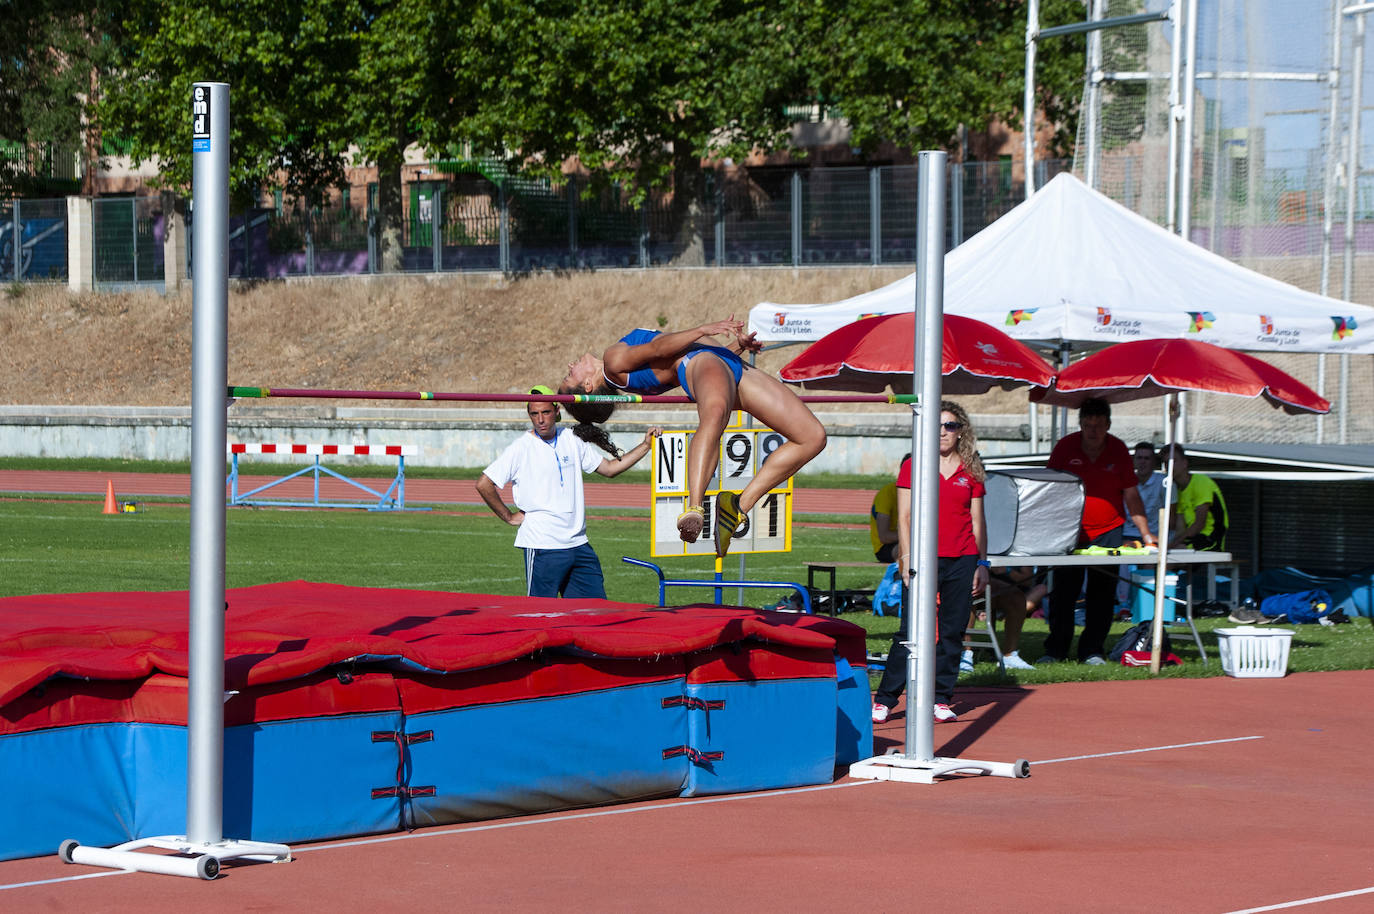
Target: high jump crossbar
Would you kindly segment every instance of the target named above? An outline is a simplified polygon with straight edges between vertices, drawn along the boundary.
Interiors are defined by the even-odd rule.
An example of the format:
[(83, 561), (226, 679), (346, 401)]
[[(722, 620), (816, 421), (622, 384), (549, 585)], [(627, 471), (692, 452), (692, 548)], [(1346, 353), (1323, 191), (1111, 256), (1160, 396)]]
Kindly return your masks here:
[[(520, 394), (456, 393), (416, 391), (347, 390), (237, 386), (230, 385), (227, 392), (231, 399), (298, 398), (497, 402), (626, 403), (687, 404), (695, 402), (685, 395), (595, 394)], [(810, 403), (866, 403), (911, 404), (919, 401), (919, 396), (912, 394), (839, 394), (829, 395), (808, 394), (799, 396), (802, 401)]]

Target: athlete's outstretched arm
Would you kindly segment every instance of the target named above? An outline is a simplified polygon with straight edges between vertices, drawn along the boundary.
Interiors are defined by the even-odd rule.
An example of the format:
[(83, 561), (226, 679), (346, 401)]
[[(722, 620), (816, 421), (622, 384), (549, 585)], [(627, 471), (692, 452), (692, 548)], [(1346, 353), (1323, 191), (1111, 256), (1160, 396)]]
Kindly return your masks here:
[(603, 367), (606, 375), (620, 378), (639, 367), (652, 362), (675, 358), (687, 351), (689, 347), (706, 337), (724, 335), (740, 338), (745, 325), (732, 316), (724, 320), (702, 325), (692, 329), (660, 334), (648, 342), (631, 346), (622, 342), (618, 342), (607, 348), (603, 356)]

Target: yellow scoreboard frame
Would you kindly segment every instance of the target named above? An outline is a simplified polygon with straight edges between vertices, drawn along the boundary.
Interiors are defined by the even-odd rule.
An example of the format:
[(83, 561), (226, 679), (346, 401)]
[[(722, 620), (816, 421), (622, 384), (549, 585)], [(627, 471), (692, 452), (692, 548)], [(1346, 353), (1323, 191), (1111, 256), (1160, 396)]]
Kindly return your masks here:
[[(714, 556), (714, 505), (716, 495), (722, 491), (741, 491), (755, 475), (763, 462), (785, 439), (780, 433), (768, 428), (733, 425), (724, 430), (719, 445), (720, 460), (717, 471), (708, 484), (703, 503), (706, 514), (706, 523), (700, 538), (693, 544), (682, 543), (676, 527), (677, 518), (686, 508), (688, 496), (687, 455), (694, 430), (666, 431), (655, 442), (652, 475), (651, 528), (651, 556)], [(730, 553), (791, 552), (792, 482), (790, 476), (783, 484), (770, 490), (749, 512), (746, 532), (731, 543)]]

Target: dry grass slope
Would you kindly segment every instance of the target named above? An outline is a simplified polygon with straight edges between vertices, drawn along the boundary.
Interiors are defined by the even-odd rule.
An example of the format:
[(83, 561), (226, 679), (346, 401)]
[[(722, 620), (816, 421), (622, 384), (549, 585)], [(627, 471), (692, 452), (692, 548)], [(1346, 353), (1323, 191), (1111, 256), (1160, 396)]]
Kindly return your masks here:
[[(633, 326), (681, 328), (733, 314), (743, 317), (758, 301), (817, 302), (847, 297), (901, 277), (905, 268), (816, 270), (654, 270), (542, 275), (512, 280), (474, 276), (352, 278), (262, 283), (230, 290), (228, 381), (241, 385), (521, 393), (534, 383), (556, 383), (569, 361), (586, 351), (598, 352)], [(0, 399), (9, 404), (177, 405), (190, 403), (191, 292), (165, 297), (154, 292), (70, 293), (64, 287), (11, 285), (0, 292), (0, 334), (6, 354), (0, 362)], [(759, 364), (774, 371), (799, 350), (792, 348), (764, 355)]]
[[(420, 390), (517, 394), (537, 383), (557, 383), (570, 360), (587, 351), (598, 352), (635, 326), (681, 328), (733, 314), (743, 317), (758, 302), (829, 302), (875, 288), (903, 276), (910, 267), (814, 269), (664, 269), (537, 275), (515, 279), (467, 274), (277, 281), (231, 288), (229, 299), (229, 383), (254, 386)], [(70, 293), (64, 286), (14, 285), (0, 287), (0, 404), (170, 406), (190, 404), (191, 292), (165, 297), (154, 292)], [(1315, 419), (1286, 417), (1259, 401), (1213, 396), (1192, 400), (1198, 438), (1310, 441)], [(1025, 414), (1025, 393), (993, 391), (967, 404), (977, 415)], [(1317, 359), (1313, 355), (1266, 354), (1266, 359), (1316, 387)], [(1350, 365), (1353, 402), (1362, 403), (1374, 377), (1374, 359), (1359, 356)], [(775, 372), (800, 349), (788, 346), (760, 356), (760, 367)], [(1160, 416), (1159, 400), (1120, 404), (1119, 415)], [(1370, 413), (1357, 409), (1351, 419), (1351, 441), (1369, 441)], [(818, 407), (817, 412), (868, 413), (888, 406)], [(1336, 392), (1334, 380), (1327, 381), (1327, 397)], [(1238, 426), (1234, 434), (1219, 434), (1229, 425)], [(321, 401), (279, 401), (298, 406)]]

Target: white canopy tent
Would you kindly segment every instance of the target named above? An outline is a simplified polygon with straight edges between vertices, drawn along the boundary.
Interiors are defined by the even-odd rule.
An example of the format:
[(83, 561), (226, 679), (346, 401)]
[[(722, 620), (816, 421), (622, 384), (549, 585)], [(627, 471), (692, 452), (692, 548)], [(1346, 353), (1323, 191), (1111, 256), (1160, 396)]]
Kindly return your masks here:
[[(945, 257), (944, 310), (994, 324), (1021, 341), (1071, 341), (1103, 345), (1132, 339), (1187, 337), (1246, 351), (1374, 353), (1374, 309), (1311, 293), (1237, 265), (1171, 233), (1090, 188), (1069, 174), (1060, 174), (1038, 192)], [(749, 328), (764, 342), (810, 342), (862, 316), (911, 311), (917, 277), (914, 273), (884, 287), (834, 303), (793, 305), (762, 302), (750, 310)]]

